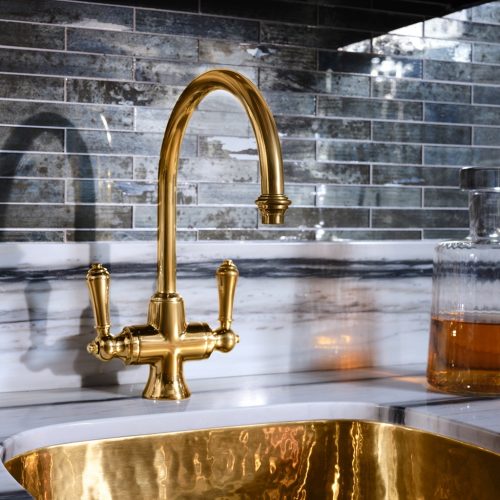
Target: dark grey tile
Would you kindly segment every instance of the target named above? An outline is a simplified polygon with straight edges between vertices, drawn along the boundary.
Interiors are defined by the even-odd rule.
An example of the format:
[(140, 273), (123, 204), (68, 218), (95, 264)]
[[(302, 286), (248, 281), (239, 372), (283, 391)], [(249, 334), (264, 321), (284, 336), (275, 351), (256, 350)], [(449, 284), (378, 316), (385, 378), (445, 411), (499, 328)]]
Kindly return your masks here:
[(62, 103), (48, 103), (1, 100), (0, 105), (0, 111), (1, 121), (6, 124), (59, 127), (64, 128), (91, 128), (112, 130), (117, 129), (133, 129), (134, 123), (133, 107), (104, 106), (85, 105)]
[(486, 106), (460, 105), (455, 104), (425, 103), (424, 108), (425, 119), (428, 121), (451, 123), (479, 124), (488, 125), (500, 125), (500, 113), (498, 108)]
[(498, 149), (480, 147), (482, 148), (442, 146), (424, 146), (424, 163), (428, 165), (472, 166), (498, 166)]
[(424, 79), (463, 82), (467, 82), (485, 84), (497, 84), (500, 79), (500, 66), (481, 64), (458, 63), (442, 61), (426, 61), (424, 67)]
[[(163, 137), (164, 134), (132, 132), (121, 132), (91, 131), (85, 130), (81, 131), (73, 130), (67, 130), (67, 151), (71, 153), (93, 153), (127, 155), (149, 155), (154, 156), (159, 154)], [(196, 137), (190, 136), (185, 136), (182, 144), (181, 155), (186, 156), (191, 156), (195, 155), (197, 150)]]
[(343, 164), (325, 163), (317, 162), (313, 160), (305, 161), (284, 161), (284, 171), (285, 179), (289, 182), (319, 183), (334, 184), (368, 184), (370, 181), (370, 165)]
[(39, 77), (23, 75), (0, 74), (0, 97), (4, 98), (19, 99), (44, 100), (51, 100), (60, 101), (64, 100), (64, 79), (60, 78), (43, 77)]
[(329, 28), (317, 26), (300, 26), (299, 30), (297, 26), (278, 23), (261, 22), (261, 42), (268, 43), (299, 46), (313, 48), (334, 49), (341, 48), (364, 39), (370, 39), (372, 34), (368, 31), (355, 31)]
[(149, 10), (137, 9), (136, 14), (136, 31), (141, 32), (146, 32), (221, 39), (226, 40), (239, 40), (249, 42), (259, 42), (259, 23), (255, 21), (193, 14), (185, 14), (161, 11), (159, 10)]
[[(319, 230), (329, 228), (356, 228), (369, 226), (369, 209), (359, 208), (324, 208), (320, 207), (314, 208), (296, 208), (292, 206), (286, 213), (284, 225), (279, 227), (288, 228), (314, 228)], [(264, 226), (259, 220), (259, 228)]]
[(283, 69), (273, 70), (265, 68), (260, 68), (260, 86), (265, 91), (279, 91), (321, 93), (333, 94), (349, 96), (369, 96), (369, 77), (359, 75), (346, 75), (322, 72), (290, 71)]
[(14, 127), (0, 126), (0, 149), (4, 151), (33, 151), (62, 152), (64, 149), (64, 131), (61, 129), (55, 129), (24, 127)]
[(331, 161), (344, 162), (348, 161), (357, 162), (396, 163), (404, 163), (417, 164), (421, 163), (421, 146), (415, 145), (400, 145), (379, 143), (345, 142), (318, 141), (317, 159), (321, 161)]
[(500, 105), (500, 87), (478, 86), (473, 86), (473, 102), (479, 104)]
[(2, 178), (2, 188), (0, 191), (0, 203), (64, 203), (64, 180), (17, 179), (19, 178)]
[(104, 5), (97, 5), (90, 3), (79, 3), (51, 0), (21, 0), (0, 0), (0, 19), (75, 26), (79, 25), (87, 27), (98, 27), (106, 24), (109, 29), (119, 30), (124, 29), (132, 29), (133, 19), (133, 8), (119, 7)]
[(22, 47), (44, 48), (54, 50), (64, 50), (64, 42), (65, 32), (64, 28), (60, 27), (23, 23), (7, 22), (0, 22), (0, 45)]
[(438, 60), (460, 61), (464, 62), (471, 61), (472, 57), (472, 44), (463, 42), (405, 36), (390, 34), (385, 34), (372, 39), (373, 53), (382, 54), (388, 56), (402, 56)]
[(201, 62), (205, 62), (243, 66), (263, 66), (286, 67), (294, 69), (316, 70), (316, 51), (312, 49), (300, 48), (292, 48), (254, 43), (239, 43), (216, 40), (207, 40), (201, 39), (199, 42), (199, 57)]
[(411, 59), (386, 57), (372, 54), (345, 52), (319, 51), (319, 70), (326, 71), (331, 71), (339, 73), (359, 73), (373, 76), (422, 78), (422, 62), (417, 59)]
[[(183, 181), (218, 182), (222, 181), (230, 183), (237, 182), (257, 182), (258, 178), (258, 160), (239, 160), (231, 158), (223, 159), (196, 158), (181, 158), (179, 162), (178, 175), (178, 180)], [(158, 157), (135, 157), (134, 159), (134, 178), (154, 180), (158, 178)]]
[(266, 20), (276, 20), (282, 22), (287, 22), (305, 24), (315, 24), (317, 20), (317, 7), (314, 5), (295, 3), (292, 6), (287, 2), (276, 0), (252, 0), (252, 2), (236, 2), (229, 0), (201, 0), (200, 9), (202, 13), (247, 18), (252, 18)]
[(400, 101), (396, 101), (389, 99), (366, 99), (339, 97), (322, 96), (318, 96), (318, 115), (322, 116), (341, 117), (357, 117), (362, 118), (385, 119), (416, 120), (421, 120), (423, 115), (423, 108), (421, 103), (417, 103)]
[(67, 94), (67, 100), (71, 102), (75, 102), (99, 104), (110, 104), (136, 106), (151, 106), (164, 107), (169, 109), (173, 108), (184, 87), (140, 82), (121, 82), (98, 80), (68, 79), (66, 84)]
[(500, 144), (500, 128), (488, 127), (474, 127), (474, 145), (489, 146), (494, 146), (498, 147)]
[(372, 184), (410, 185), (452, 186), (459, 186), (459, 175), (460, 169), (453, 167), (423, 167), (400, 165), (373, 165), (372, 170)]
[(444, 209), (373, 209), (372, 214), (372, 227), (377, 228), (454, 228), (463, 228), (468, 226), (468, 211), (460, 209), (449, 210)]
[(264, 95), (266, 102), (274, 114), (308, 115), (315, 115), (316, 111), (316, 97), (312, 95), (293, 93), (281, 92), (265, 92)]
[(324, 119), (293, 116), (284, 116), (276, 115), (275, 118), (277, 127), (281, 137), (336, 139), (346, 139), (369, 140), (371, 132), (370, 121), (350, 120)]
[(19, 243), (24, 242), (48, 242), (59, 243), (64, 241), (64, 232), (51, 230), (30, 231), (4, 230), (3, 227), (0, 231), (0, 242), (4, 243), (13, 242)]
[[(132, 241), (156, 241), (157, 233), (156, 229), (152, 230), (135, 230), (66, 230), (66, 241), (74, 242), (95, 241), (117, 241), (121, 242)], [(176, 237), (177, 241), (195, 241), (197, 238), (197, 232), (193, 230), (189, 231), (178, 231), (176, 233)]]
[[(205, 207), (183, 206), (177, 209), (177, 226), (182, 229), (213, 228), (251, 228), (256, 227), (257, 219), (257, 209), (249, 207)], [(134, 208), (134, 227), (141, 228), (156, 227), (157, 223), (157, 214), (156, 207), (139, 205)]]
[(500, 7), (497, 2), (490, 2), (480, 5), (476, 5), (471, 10), (472, 16), (472, 20), (478, 23), (487, 23), (500, 24)]
[(22, 73), (48, 75), (88, 77), (122, 79), (132, 79), (132, 58), (120, 56), (111, 56), (71, 53), (8, 49), (0, 49), (0, 71), (11, 73)]
[(459, 40), (482, 41), (492, 43), (500, 43), (500, 32), (496, 26), (491, 25), (467, 22), (451, 19), (436, 18), (425, 21), (424, 26), (424, 36), (434, 38), (441, 38), (449, 40)]
[(379, 141), (423, 143), (444, 144), (471, 144), (471, 127), (446, 125), (434, 125), (426, 123), (381, 122), (373, 122), (373, 140)]
[[(253, 206), (260, 193), (260, 185), (256, 184), (210, 183), (202, 183), (198, 185), (198, 203), (201, 205), (248, 205)], [(285, 189), (286, 195), (291, 199), (294, 206), (314, 206), (316, 197), (315, 185), (306, 185), (286, 184)]]
[(418, 80), (411, 80), (389, 79), (375, 78), (372, 82), (372, 96), (375, 97), (390, 99), (407, 99), (429, 101), (467, 103), (471, 103), (471, 87), (467, 85), (460, 85), (436, 82), (426, 82)]
[(317, 190), (317, 206), (341, 206), (364, 207), (421, 207), (421, 188), (366, 186), (346, 186), (320, 185)]
[(474, 49), (473, 58), (474, 62), (490, 64), (500, 64), (500, 52), (498, 44), (485, 44), (479, 43), (474, 45)]
[(36, 210), (32, 204), (8, 204), (7, 213), (3, 220), (4, 228), (38, 228), (42, 227), (47, 229), (72, 228), (130, 228), (132, 220), (132, 207), (120, 206), (68, 205), (52, 205), (48, 204), (36, 205)]
[[(153, 204), (157, 203), (157, 183), (150, 181), (111, 180), (105, 179), (103, 180), (74, 180), (68, 181), (67, 194), (67, 201), (73, 203), (95, 203), (102, 204), (106, 203), (119, 204)], [(197, 197), (197, 193), (196, 186), (191, 184), (178, 184), (177, 203), (182, 204), (191, 204), (196, 203)]]
[(132, 157), (84, 155), (51, 154), (24, 152), (22, 153), (0, 153), (0, 176), (38, 177), (67, 178), (126, 178), (131, 179), (133, 175)]
[(423, 239), (432, 239), (451, 240), (464, 239), (468, 236), (469, 231), (465, 229), (460, 230), (460, 229), (427, 229), (423, 231)]
[(424, 189), (424, 207), (453, 207), (468, 208), (468, 193), (459, 189), (460, 188), (451, 189), (433, 188), (429, 187)]
[(198, 41), (194, 38), (159, 35), (87, 29), (70, 28), (67, 32), (67, 49), (72, 51), (135, 56), (169, 60), (190, 61), (198, 61)]
[[(154, 82), (159, 83), (177, 86), (184, 86), (188, 84), (197, 76), (213, 68), (213, 65), (201, 64), (189, 64), (169, 62), (149, 59), (137, 59), (135, 73), (137, 80)], [(257, 69), (248, 67), (244, 68), (238, 67), (233, 69), (235, 69), (255, 82), (257, 81)]]

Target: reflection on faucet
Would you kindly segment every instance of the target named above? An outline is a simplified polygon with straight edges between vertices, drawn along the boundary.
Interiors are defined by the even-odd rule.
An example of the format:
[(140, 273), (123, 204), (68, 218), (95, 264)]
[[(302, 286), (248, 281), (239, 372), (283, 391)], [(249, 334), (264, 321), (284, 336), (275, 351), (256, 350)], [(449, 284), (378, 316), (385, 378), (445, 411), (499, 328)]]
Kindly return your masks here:
[(208, 358), (214, 350), (229, 352), (240, 339), (231, 328), (233, 300), (238, 272), (236, 266), (229, 260), (225, 261), (217, 272), (220, 310), (219, 316), (220, 326), (213, 331), (206, 323), (186, 323), (183, 300), (176, 290), (176, 192), (178, 161), (182, 140), (190, 118), (200, 101), (209, 93), (216, 90), (225, 90), (238, 98), (247, 112), (256, 138), (259, 153), (261, 177), (261, 194), (256, 201), (264, 224), (282, 224), (285, 212), (290, 202), (284, 194), (283, 170), (280, 145), (275, 123), (271, 113), (258, 89), (251, 81), (239, 74), (229, 70), (213, 70), (201, 75), (191, 82), (179, 98), (173, 110), (165, 132), (160, 154), (158, 208), (158, 267), (157, 290), (150, 301), (147, 324), (125, 327), (121, 333), (114, 337), (110, 335), (109, 306), (109, 272), (99, 264), (92, 265), (87, 277), (95, 314), (97, 337), (88, 347), (89, 352), (104, 361), (114, 358), (120, 358), (127, 364), (150, 364), (150, 376), (142, 396), (152, 399), (182, 399), (191, 395), (183, 379), (183, 361)]

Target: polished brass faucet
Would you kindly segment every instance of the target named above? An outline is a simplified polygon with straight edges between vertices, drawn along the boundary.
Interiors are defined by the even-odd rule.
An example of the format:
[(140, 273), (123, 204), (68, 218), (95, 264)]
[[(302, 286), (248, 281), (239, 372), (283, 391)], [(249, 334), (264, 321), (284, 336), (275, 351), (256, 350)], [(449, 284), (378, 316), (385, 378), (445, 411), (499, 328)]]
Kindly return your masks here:
[(88, 346), (87, 351), (104, 362), (117, 357), (127, 364), (150, 364), (149, 378), (142, 396), (151, 399), (170, 399), (177, 400), (189, 397), (190, 393), (183, 376), (183, 362), (187, 360), (203, 359), (209, 357), (214, 350), (225, 352), (232, 350), (240, 338), (231, 329), (233, 303), (238, 271), (231, 260), (224, 261), (217, 271), (219, 298), (219, 327), (213, 331), (206, 323), (186, 323), (183, 299), (176, 290), (176, 186), (179, 154), (183, 137), (190, 118), (200, 102), (207, 94), (215, 90), (225, 90), (239, 99), (248, 114), (256, 139), (259, 155), (261, 179), (261, 196), (255, 201), (261, 213), (262, 222), (266, 224), (281, 224), (290, 201), (284, 194), (283, 170), (280, 144), (273, 116), (256, 86), (245, 77), (231, 70), (222, 69), (209, 71), (195, 78), (182, 93), (174, 107), (165, 131), (160, 153), (158, 187), (158, 234), (157, 239), (158, 263), (157, 290), (150, 300), (147, 324), (124, 327), (121, 333), (115, 336), (110, 334), (109, 295), (110, 273), (100, 264), (93, 264), (87, 274), (87, 280), (94, 312), (97, 336)]

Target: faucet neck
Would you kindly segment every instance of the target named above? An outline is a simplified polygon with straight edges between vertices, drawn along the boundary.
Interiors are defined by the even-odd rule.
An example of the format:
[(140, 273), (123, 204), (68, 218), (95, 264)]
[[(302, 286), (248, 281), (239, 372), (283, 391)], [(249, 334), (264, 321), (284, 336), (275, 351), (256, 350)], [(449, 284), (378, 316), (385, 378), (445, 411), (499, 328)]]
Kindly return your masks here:
[(260, 162), (261, 182), (261, 195), (256, 202), (261, 211), (263, 223), (282, 223), (284, 212), (290, 203), (284, 192), (283, 170), (280, 144), (274, 119), (268, 107), (256, 86), (244, 76), (230, 70), (210, 70), (192, 81), (180, 96), (173, 110), (166, 128), (160, 153), (158, 189), (158, 272), (157, 295), (176, 294), (176, 204), (178, 163), (182, 140), (190, 118), (200, 102), (208, 93), (217, 90), (225, 90), (240, 100), (250, 119), (256, 139)]

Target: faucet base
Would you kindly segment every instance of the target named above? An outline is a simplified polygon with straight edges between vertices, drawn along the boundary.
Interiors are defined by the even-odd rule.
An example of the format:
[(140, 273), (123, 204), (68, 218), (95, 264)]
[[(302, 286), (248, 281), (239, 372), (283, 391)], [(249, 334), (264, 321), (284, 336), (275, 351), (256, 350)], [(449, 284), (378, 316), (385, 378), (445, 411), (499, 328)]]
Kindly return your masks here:
[(177, 376), (173, 378), (169, 377), (164, 371), (163, 363), (158, 363), (150, 366), (150, 372), (148, 380), (143, 392), (143, 397), (147, 399), (160, 400), (180, 400), (189, 398), (191, 394), (183, 378), (182, 374), (176, 374)]

